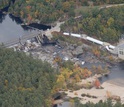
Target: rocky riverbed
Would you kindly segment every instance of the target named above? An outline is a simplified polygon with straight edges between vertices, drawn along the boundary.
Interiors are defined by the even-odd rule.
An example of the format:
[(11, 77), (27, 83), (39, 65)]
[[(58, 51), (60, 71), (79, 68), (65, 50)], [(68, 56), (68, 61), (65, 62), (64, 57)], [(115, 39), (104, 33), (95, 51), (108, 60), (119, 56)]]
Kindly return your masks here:
[[(92, 52), (94, 51), (92, 51), (95, 47), (97, 45), (92, 45), (92, 46), (82, 43), (81, 45), (73, 44), (68, 43), (63, 41), (58, 40), (56, 44), (55, 45), (47, 44), (43, 46), (41, 44), (37, 43), (33, 43), (33, 46), (31, 42), (29, 42), (26, 46), (29, 50), (25, 53), (30, 53), (30, 55), (36, 59), (40, 59), (40, 60), (49, 62), (54, 68), (58, 68), (58, 64), (56, 63), (55, 62), (55, 58), (58, 57), (64, 62), (65, 61), (70, 60), (75, 63), (75, 64), (80, 66), (83, 68), (87, 68), (91, 70), (93, 74), (100, 74), (102, 73), (98, 71), (108, 70), (111, 71), (109, 76), (109, 74), (108, 73), (107, 77), (102, 77), (100, 76), (103, 81), (104, 79), (104, 78), (108, 78), (108, 80), (106, 79), (104, 80), (107, 81), (110, 79), (111, 75), (113, 75), (113, 69), (115, 70), (114, 74), (117, 70), (114, 68), (113, 68), (117, 63), (118, 65), (118, 61), (116, 56), (112, 56), (110, 57), (111, 54), (108, 54), (106, 50), (105, 50), (100, 47), (103, 53), (104, 52), (105, 53), (100, 56), (96, 56), (98, 55)], [(124, 91), (124, 88), (120, 86), (117, 85), (119, 84), (115, 84), (116, 82), (113, 84), (112, 80), (111, 82), (106, 82), (102, 81), (101, 87), (103, 87), (103, 89), (98, 89), (94, 88), (94, 87), (90, 89), (86, 89), (82, 88), (79, 90), (71, 92), (70, 90), (64, 92), (68, 95), (67, 96), (72, 98), (76, 97), (80, 98), (82, 103), (87, 103), (85, 102), (91, 101), (96, 103), (101, 100), (105, 101), (108, 98), (107, 93), (109, 92), (113, 99), (113, 95), (115, 99), (115, 97), (121, 98), (120, 99), (123, 104), (124, 100), (123, 97), (124, 97), (120, 92)], [(90, 78), (85, 80), (82, 80), (82, 83), (84, 83), (84, 81), (89, 81), (90, 79), (90, 82), (94, 81), (94, 78), (99, 78), (97, 77), (99, 76), (95, 77), (94, 76)], [(95, 96), (95, 98), (91, 98), (87, 97), (87, 94), (92, 97), (93, 96)], [(85, 94), (86, 94), (86, 96), (84, 97), (80, 95)], [(123, 74), (122, 71), (121, 73)], [(119, 81), (121, 81), (120, 79)], [(99, 47), (98, 48), (99, 50)]]

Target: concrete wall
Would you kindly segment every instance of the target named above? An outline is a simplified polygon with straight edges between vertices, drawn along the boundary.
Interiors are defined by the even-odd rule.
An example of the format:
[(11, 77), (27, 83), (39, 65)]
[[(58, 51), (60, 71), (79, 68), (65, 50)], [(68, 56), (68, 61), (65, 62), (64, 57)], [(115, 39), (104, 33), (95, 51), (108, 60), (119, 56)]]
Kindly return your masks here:
[(122, 48), (118, 48), (118, 57), (123, 60), (124, 60), (124, 49)]

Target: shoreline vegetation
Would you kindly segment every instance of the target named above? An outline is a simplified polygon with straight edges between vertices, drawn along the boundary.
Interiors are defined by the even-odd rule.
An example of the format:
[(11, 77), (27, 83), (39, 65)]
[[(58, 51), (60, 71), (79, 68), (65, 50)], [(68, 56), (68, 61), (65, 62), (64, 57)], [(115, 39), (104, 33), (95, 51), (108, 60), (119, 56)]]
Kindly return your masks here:
[(56, 70), (53, 68), (51, 66), (48, 62), (43, 62), (40, 60), (33, 59), (31, 56), (27, 56), (25, 53), (21, 52), (14, 52), (14, 50), (1, 47), (0, 48), (0, 82), (0, 106), (7, 107), (13, 106), (18, 107), (26, 106), (31, 107), (35, 107), (37, 104), (37, 107), (43, 107), (41, 106), (50, 107), (52, 103), (52, 97), (51, 99), (52, 94), (51, 91), (55, 83), (56, 77)]
[[(104, 4), (105, 6), (110, 5), (123, 4), (124, 2), (123, 0), (117, 0), (119, 1), (113, 0), (115, 1), (111, 0), (107, 1), (108, 0), (102, 1), (104, 0), (100, 1), (94, 0), (88, 1), (86, 0), (82, 1), (78, 1), (76, 2), (75, 0), (69, 1), (61, 1), (63, 0), (57, 1), (53, 1), (49, 0), (49, 1), (46, 0), (42, 1), (38, 0), (34, 1), (26, 0), (28, 1), (14, 0), (1, 0), (0, 3), (0, 9), (4, 10), (4, 9), (6, 10), (6, 6), (8, 10), (7, 11), (14, 15), (15, 16), (20, 17), (26, 23), (31, 24), (29, 23), (34, 23), (49, 24), (57, 21), (69, 19), (70, 17), (74, 17), (82, 15), (79, 13), (75, 11), (80, 10), (80, 7), (83, 6), (89, 8), (94, 8), (100, 6), (102, 7)], [(36, 5), (33, 5), (34, 4)]]
[[(93, 65), (92, 70), (88, 71), (90, 73), (88, 73), (85, 71), (82, 72), (86, 72), (82, 75), (88, 74), (90, 74), (85, 77), (86, 78), (82, 80), (82, 79), (80, 76), (83, 74), (75, 74), (79, 71), (80, 67), (77, 66), (78, 70), (76, 70), (76, 73), (73, 73), (76, 75), (69, 73), (69, 69), (68, 69), (62, 70), (60, 74), (62, 76), (62, 75), (65, 77), (61, 77), (64, 80), (60, 80), (63, 81), (64, 87), (61, 89), (59, 89), (61, 94), (61, 92), (63, 92), (70, 98), (68, 99), (78, 98), (79, 100), (82, 104), (86, 104), (88, 102), (92, 102), (97, 103), (102, 100), (103, 102), (106, 101), (108, 100), (106, 99), (110, 99), (115, 102), (118, 101), (116, 102), (120, 101), (123, 105), (124, 101), (123, 97), (120, 93), (116, 93), (121, 89), (121, 92), (123, 92), (124, 88), (120, 86), (116, 85), (113, 83), (105, 82), (101, 84), (99, 81), (99, 77), (100, 78), (103, 76), (109, 76), (110, 71), (108, 69), (115, 65), (119, 60), (115, 59), (117, 58), (115, 57), (110, 54), (110, 55), (105, 52), (107, 51), (101, 49), (94, 44), (90, 47), (92, 48), (88, 48), (88, 52), (89, 51), (95, 55), (98, 60), (105, 62), (109, 64), (111, 64), (104, 67), (103, 68), (100, 66), (96, 67), (94, 66)], [(55, 39), (59, 39), (66, 42), (74, 44), (76, 41), (76, 37), (74, 40), (75, 42), (73, 42), (73, 39), (74, 38), (62, 36), (61, 33), (55, 33), (57, 32), (53, 33), (53, 38)], [(69, 76), (73, 79), (71, 79), (72, 84), (66, 85), (68, 84), (67, 82), (69, 82)], [(60, 64), (60, 67), (62, 67), (61, 62), (61, 60), (57, 60), (58, 62), (56, 63)], [(85, 41), (82, 42), (88, 44), (90, 44)], [(74, 78), (77, 81), (75, 82), (73, 81)], [(91, 64), (93, 60), (90, 60)], [(68, 81), (66, 82), (65, 81), (66, 78)], [(88, 68), (84, 68), (85, 70)], [(70, 67), (65, 66), (68, 68)], [(86, 53), (82, 53), (85, 54), (87, 54)], [(95, 73), (92, 72), (95, 71)], [(72, 76), (69, 75), (74, 75)], [(77, 42), (79, 43), (79, 41)], [(79, 45), (81, 44), (77, 44)], [(84, 51), (86, 52), (86, 50)], [(74, 68), (72, 69), (74, 70)], [(65, 71), (67, 70), (67, 72)], [(112, 92), (111, 90), (112, 88)], [(97, 92), (98, 90), (98, 94)], [(76, 65), (75, 66), (76, 68)]]
[[(116, 62), (116, 57), (114, 57), (98, 47), (94, 43), (93, 48), (91, 47), (87, 49), (83, 47), (84, 54), (90, 53), (93, 57), (87, 58), (87, 62), (95, 63), (93, 62), (97, 61), (109, 64), (103, 67), (101, 66), (92, 66), (92, 69), (84, 68), (80, 66), (80, 65), (69, 60), (70, 61), (63, 62), (61, 58), (58, 56), (54, 58), (54, 62), (58, 68), (56, 69), (52, 68), (51, 65), (38, 59), (35, 61), (31, 55), (27, 56), (21, 52), (15, 52), (11, 49), (5, 49), (0, 46), (0, 65), (1, 63), (0, 70), (1, 78), (0, 89), (1, 87), (0, 94), (0, 106), (11, 106), (20, 107), (24, 106), (35, 107), (35, 106), (40, 107), (42, 106), (47, 107), (51, 106), (55, 100), (52, 96), (59, 92), (64, 92), (68, 98), (78, 98), (77, 102), (79, 101), (83, 104), (87, 104), (87, 102), (92, 102), (97, 103), (101, 100), (107, 102), (107, 99), (111, 99), (115, 103), (116, 101), (118, 106), (120, 103), (124, 104), (124, 95), (122, 94), (124, 91), (124, 87), (119, 86), (108, 82), (100, 83), (99, 78), (103, 76), (109, 75), (110, 72), (108, 68), (111, 67), (111, 64), (115, 64), (118, 60)], [(17, 1), (15, 0), (15, 2), (11, 4), (9, 12), (17, 16), (20, 16), (23, 20), (29, 24), (35, 21), (41, 23), (39, 22), (45, 23), (49, 23), (53, 22), (57, 20), (69, 19), (65, 24), (61, 26), (62, 31), (71, 31), (84, 33), (84, 32), (106, 41), (114, 42), (118, 40), (119, 36), (122, 32), (123, 23), (123, 8), (117, 7), (115, 13), (112, 13), (113, 9), (100, 10), (105, 14), (99, 13), (98, 9), (90, 12), (84, 16), (78, 19), (74, 19), (75, 13), (75, 8), (82, 5), (81, 1), (76, 2), (72, 0), (73, 1), (67, 1), (65, 2), (56, 0), (53, 3), (51, 0), (43, 1), (42, 4), (40, 0), (32, 1), (28, 0), (24, 1), (19, 0)], [(78, 40), (76, 38), (66, 37), (61, 33), (60, 28), (60, 23), (56, 28), (59, 33), (51, 31), (53, 36), (53, 40), (59, 39), (62, 43), (72, 45), (73, 43), (74, 47), (82, 44), (82, 42), (90, 44), (89, 42)], [(86, 4), (84, 5), (90, 5), (92, 6), (100, 4), (104, 4), (104, 2), (93, 2), (89, 3), (84, 0)], [(119, 22), (116, 16), (113, 15), (118, 11), (122, 11), (119, 14)], [(99, 25), (104, 24), (104, 25), (98, 27), (94, 25), (94, 21), (99, 21), (95, 24)], [(69, 99), (70, 102), (75, 102), (71, 99)], [(102, 21), (102, 15), (105, 15)], [(111, 13), (112, 17), (109, 16), (109, 13)], [(50, 14), (52, 10), (53, 14)], [(41, 19), (40, 21), (35, 19)], [(101, 32), (96, 32), (96, 30), (99, 31)], [(5, 4), (9, 3), (7, 1)], [(61, 14), (63, 16), (60, 18)], [(75, 41), (77, 44), (75, 46)], [(124, 1), (120, 1), (119, 3)], [(113, 36), (111, 40), (112, 34)], [(114, 103), (110, 103), (111, 105)], [(107, 63), (112, 62), (113, 63)]]
[[(9, 93), (13, 93), (14, 95), (9, 97), (8, 102), (9, 103), (5, 103), (6, 105), (9, 104), (9, 105), (14, 104), (9, 100), (12, 96), (13, 101), (18, 98), (18, 94), (15, 93), (15, 91), (18, 91), (20, 98), (24, 97), (28, 100), (22, 101), (23, 105), (26, 104), (25, 102), (31, 101), (32, 97), (34, 99), (33, 95), (37, 98), (38, 95), (34, 92), (36, 91), (42, 93), (44, 93), (45, 96), (38, 96), (45, 99), (47, 99), (44, 97), (48, 94), (50, 94), (51, 95), (46, 97), (50, 98), (41, 103), (47, 106), (45, 107), (50, 107), (50, 106), (54, 101), (50, 96), (56, 93), (57, 92), (65, 92), (65, 93), (68, 97), (73, 98), (78, 97), (82, 104), (83, 104), (90, 101), (96, 103), (97, 103), (102, 100), (105, 101), (109, 98), (115, 101), (121, 101), (122, 105), (124, 102), (123, 96), (122, 92), (124, 91), (124, 87), (122, 87), (106, 82), (105, 82), (101, 85), (98, 80), (99, 75), (90, 76), (91, 72), (86, 69), (87, 68), (83, 69), (75, 65), (76, 69), (75, 67), (74, 69), (71, 62), (62, 63), (65, 64), (60, 66), (66, 67), (68, 68), (61, 68), (60, 74), (57, 70), (56, 74), (58, 75), (55, 75), (55, 71), (51, 68), (49, 64), (41, 61), (39, 60), (35, 60), (30, 57), (26, 56), (24, 53), (16, 52), (15, 52), (11, 49), (6, 49), (0, 48), (0, 59), (2, 60), (0, 69), (1, 71), (1, 81), (2, 81), (0, 85), (1, 86), (3, 87), (1, 91), (1, 93), (6, 90), (8, 90), (8, 91), (4, 93), (7, 93), (7, 95), (3, 96), (4, 94), (3, 93), (1, 98), (5, 97), (3, 98), (7, 99), (5, 98), (12, 94)], [(73, 81), (73, 84), (78, 83), (79, 85), (82, 84), (83, 83), (86, 87), (79, 89), (74, 90), (72, 87), (70, 91), (66, 86), (65, 81), (69, 82), (68, 80), (72, 80), (70, 81), (71, 82)], [(83, 73), (82, 75), (84, 79), (80, 79), (77, 74), (74, 73)], [(93, 81), (93, 87), (90, 87), (90, 85)], [(4, 102), (2, 98), (2, 103), (1, 103), (3, 106), (5, 99)], [(15, 102), (18, 104), (21, 104), (17, 102), (21, 100), (19, 100)], [(72, 79), (68, 79), (70, 74), (71, 78)], [(69, 69), (71, 70), (71, 69), (76, 71), (69, 71)], [(18, 68), (17, 71), (13, 69)], [(27, 96), (22, 96), (20, 96), (24, 94)], [(9, 69), (10, 65), (11, 64), (11, 69)], [(44, 83), (47, 84), (47, 86), (44, 85)], [(66, 91), (61, 91), (64, 89)], [(76, 80), (74, 83), (73, 79), (74, 80)], [(30, 103), (29, 105), (33, 103), (29, 102)], [(14, 56), (14, 60), (12, 60), (13, 58)], [(5, 75), (7, 72), (7, 76)], [(64, 76), (66, 77), (64, 80)], [(76, 89), (77, 87), (78, 85), (76, 85)], [(14, 65), (12, 65), (13, 62)], [(28, 97), (29, 94), (30, 97)], [(55, 60), (58, 61), (60, 60)], [(52, 93), (51, 91), (52, 88)]]
[(117, 43), (121, 37), (121, 36), (124, 32), (123, 27), (124, 27), (123, 22), (124, 22), (123, 17), (124, 6), (118, 6), (116, 7), (106, 8), (98, 10), (100, 9), (98, 8), (86, 9), (82, 7), (82, 8), (78, 10), (79, 9), (75, 10), (83, 16), (79, 17), (81, 18), (75, 19), (73, 17), (68, 20), (61, 26), (61, 30), (64, 32), (71, 32), (81, 34), (86, 34), (92, 37), (97, 38), (100, 40), (107, 42), (113, 43)]
[[(72, 90), (63, 91), (70, 99), (77, 98), (79, 99), (80, 103), (85, 104), (89, 102), (93, 102), (95, 104), (99, 102), (100, 101), (106, 102), (109, 98), (110, 99), (115, 102), (116, 102), (120, 101), (123, 105), (124, 103), (124, 95), (122, 94), (124, 90), (124, 87), (116, 85), (112, 83), (108, 82), (105, 82), (101, 84), (101, 87), (103, 87), (98, 89), (94, 88), (88, 89), (83, 88), (79, 90), (72, 91)], [(92, 77), (93, 80), (92, 81), (94, 80), (94, 77)], [(88, 81), (88, 79), (86, 80), (84, 81)], [(90, 77), (89, 80), (90, 79), (91, 79)]]

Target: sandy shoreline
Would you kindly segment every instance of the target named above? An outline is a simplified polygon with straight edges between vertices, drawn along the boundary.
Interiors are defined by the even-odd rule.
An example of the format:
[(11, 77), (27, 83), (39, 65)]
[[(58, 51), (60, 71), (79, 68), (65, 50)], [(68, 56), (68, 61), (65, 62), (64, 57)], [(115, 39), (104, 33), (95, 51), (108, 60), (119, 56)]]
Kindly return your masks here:
[[(68, 95), (67, 96), (72, 98), (77, 97), (81, 99), (80, 102), (84, 104), (87, 102), (89, 102), (89, 101), (94, 103), (98, 103), (100, 100), (105, 101), (107, 100), (108, 96), (119, 96), (121, 100), (121, 104), (122, 102), (124, 105), (124, 87), (117, 85), (113, 83), (111, 83), (108, 81), (109, 82), (105, 82), (102, 84), (100, 85), (104, 88), (102, 89), (97, 89), (94, 87), (91, 89), (81, 89), (76, 91), (70, 92), (70, 90), (64, 92)], [(92, 96), (96, 96), (98, 98), (90, 98), (86, 96), (84, 97), (81, 96), (81, 94), (87, 94)], [(93, 77), (93, 79), (89, 78), (91, 80), (95, 79)], [(85, 80), (81, 81), (84, 82), (84, 81)]]

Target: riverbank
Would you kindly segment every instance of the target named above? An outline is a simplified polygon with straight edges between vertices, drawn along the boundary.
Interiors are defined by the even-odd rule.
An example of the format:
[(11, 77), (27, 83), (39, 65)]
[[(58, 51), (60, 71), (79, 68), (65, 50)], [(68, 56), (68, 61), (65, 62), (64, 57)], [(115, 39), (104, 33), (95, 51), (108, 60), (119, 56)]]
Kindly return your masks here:
[[(91, 67), (100, 65), (104, 65), (104, 61), (101, 59), (100, 59), (93, 55), (92, 51), (90, 51), (86, 52), (86, 49), (89, 50), (93, 48), (90, 46), (85, 45), (82, 41), (81, 45), (82, 44), (84, 45), (79, 46), (65, 43), (65, 48), (64, 45), (63, 47), (64, 42), (62, 42), (62, 40), (58, 45), (54, 46), (48, 46), (40, 47), (40, 49), (37, 48), (33, 51), (35, 52), (31, 51), (30, 51), (32, 55), (33, 56), (44, 61), (47, 61), (52, 64), (51, 65), (56, 67), (56, 65), (54, 65), (53, 60), (54, 62), (54, 57), (58, 55), (57, 54), (61, 53), (60, 55), (63, 60), (66, 57), (68, 57), (68, 59), (78, 60), (78, 63), (79, 62), (84, 62), (84, 64), (80, 63), (79, 64), (84, 67), (90, 68)], [(101, 100), (103, 100), (103, 101), (107, 99), (106, 94), (106, 89), (104, 86), (104, 89), (94, 89), (96, 88), (88, 89), (81, 89), (81, 92), (80, 90), (76, 92), (77, 94), (76, 96), (74, 92), (73, 93), (69, 92), (70, 93), (73, 95), (74, 95), (74, 97), (79, 95), (79, 98), (81, 98), (81, 102), (84, 103), (85, 103), (89, 101), (96, 102), (96, 103)], [(61, 22), (59, 23), (58, 21), (58, 23), (55, 27), (50, 29), (51, 30), (47, 30), (45, 34), (49, 37), (51, 38), (52, 36), (51, 34), (53, 31), (60, 32), (60, 28)], [(97, 95), (96, 97), (98, 98), (90, 98), (86, 96), (84, 97), (81, 96), (81, 94), (88, 94), (87, 93), (92, 95), (90, 96), (94, 96)], [(78, 58), (76, 54), (78, 53), (76, 52), (80, 52), (81, 51), (82, 58)], [(76, 38), (72, 38), (75, 40), (76, 40)], [(73, 61), (76, 63), (77, 61)], [(90, 78), (91, 80), (92, 82), (92, 78)], [(105, 57), (102, 58), (105, 59)], [(90, 47), (92, 48), (87, 48)], [(62, 43), (61, 45), (60, 43)], [(114, 93), (113, 91), (112, 93)], [(117, 93), (116, 95), (118, 95)], [(78, 41), (79, 43), (79, 40)], [(38, 51), (40, 52), (37, 52)], [(105, 65), (106, 67), (106, 64)], [(104, 69), (104, 66), (103, 67)]]
[[(85, 89), (83, 88), (79, 90), (75, 91), (73, 91), (73, 92), (69, 90), (64, 92), (66, 93), (68, 97), (73, 98), (77, 97), (79, 98), (81, 103), (84, 104), (88, 102), (98, 103), (100, 100), (105, 101), (109, 98), (112, 98), (113, 100), (113, 101), (121, 99), (120, 100), (123, 105), (124, 103), (124, 96), (123, 91), (124, 93), (124, 87), (120, 86), (117, 84), (115, 84), (111, 82), (103, 82), (105, 83), (101, 84), (101, 87), (103, 88), (97, 89), (94, 87), (90, 89)], [(93, 81), (95, 77), (93, 76), (94, 77), (81, 81), (83, 82), (88, 81), (90, 81), (88, 80)]]
[[(10, 14), (7, 12), (0, 12), (0, 22), (1, 20), (0, 26), (1, 30), (0, 28), (0, 43), (5, 43), (6, 45), (6, 43), (15, 41), (22, 37), (26, 36), (30, 35), (29, 36), (36, 32), (38, 33), (42, 33), (47, 35), (50, 38), (52, 38), (52, 34), (51, 34), (53, 31), (58, 32), (60, 32), (60, 28), (61, 22), (59, 22), (56, 24), (57, 25), (53, 27), (44, 25), (35, 23), (33, 24), (27, 25), (26, 26), (23, 22), (19, 17), (15, 17), (14, 15)], [(10, 26), (12, 27), (9, 27)], [(14, 29), (16, 30), (13, 30)]]

